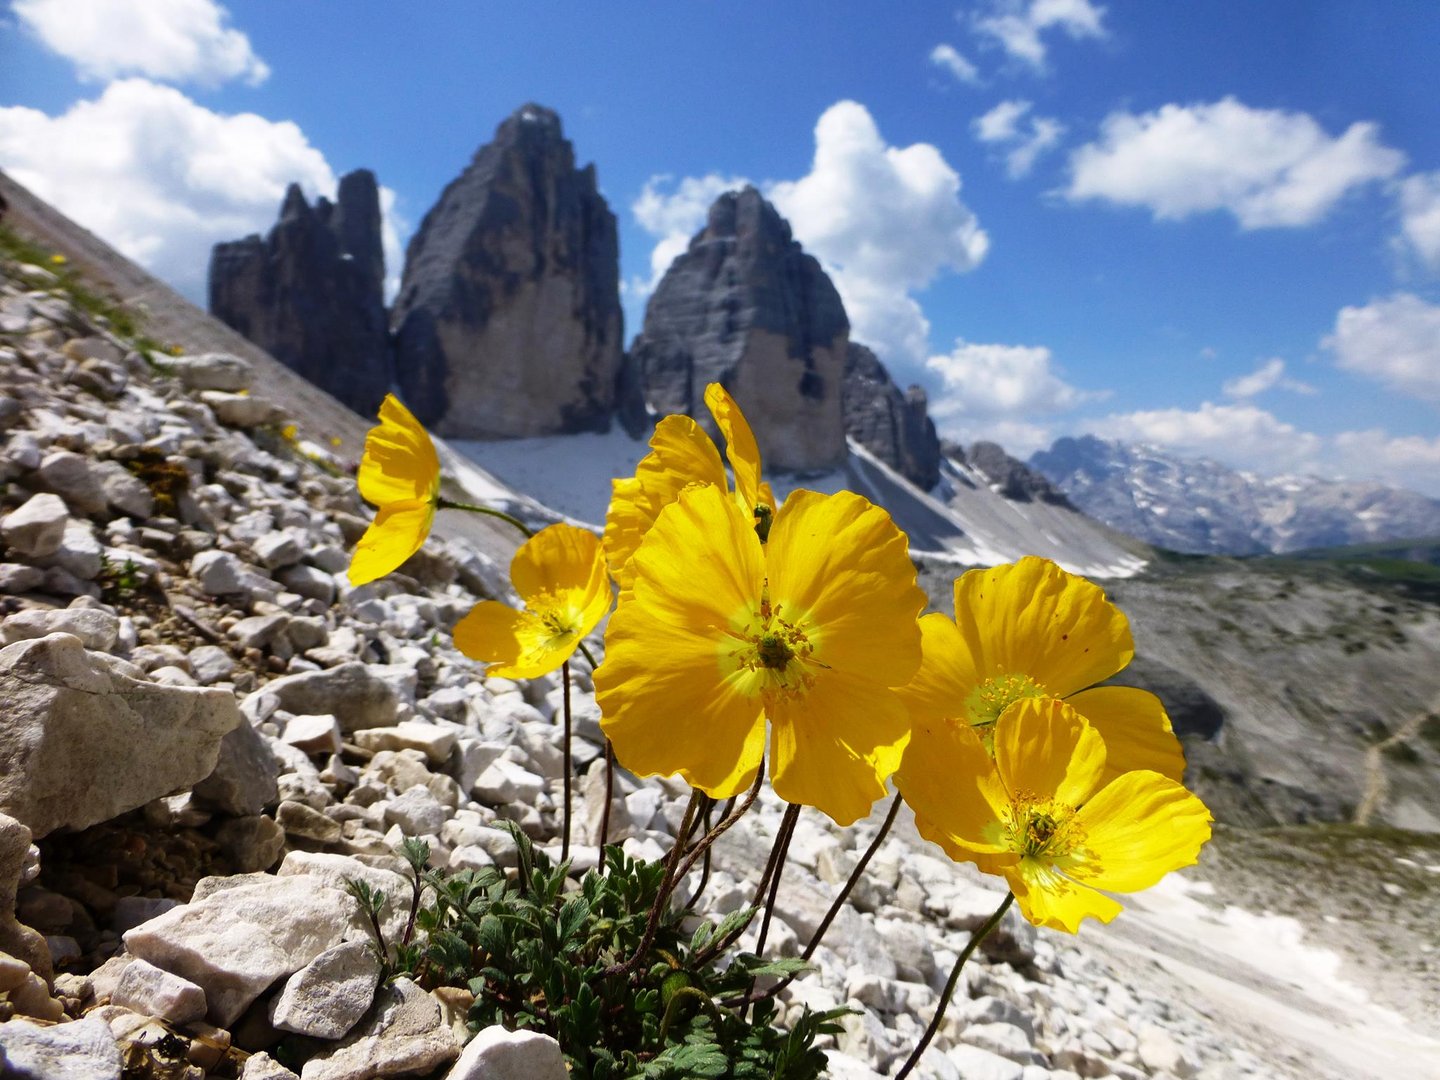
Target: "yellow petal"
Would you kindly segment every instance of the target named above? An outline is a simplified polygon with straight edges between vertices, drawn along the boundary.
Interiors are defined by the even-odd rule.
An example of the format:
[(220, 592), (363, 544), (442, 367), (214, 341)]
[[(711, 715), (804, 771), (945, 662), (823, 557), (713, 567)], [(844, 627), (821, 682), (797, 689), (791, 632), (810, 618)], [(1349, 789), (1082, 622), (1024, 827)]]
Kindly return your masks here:
[(1021, 673), (1034, 679), (1050, 695), (1062, 698), (1114, 675), (1133, 658), (1133, 643), (1125, 616), (1106, 600), (1102, 590), (1084, 579), (1067, 573), (1048, 560), (1028, 556), (1013, 564), (968, 572), (954, 582), (956, 622), (980, 673), (984, 678)]
[(926, 604), (908, 553), (908, 541), (885, 511), (848, 490), (829, 495), (799, 489), (791, 494), (775, 517), (765, 550), (771, 604), (780, 616), (814, 627), (815, 658), (837, 670), (866, 671), (874, 682), (887, 686), (902, 686), (914, 676), (921, 660), (920, 635), (916, 620)]
[(746, 508), (752, 511), (761, 499), (761, 460), (757, 442), (749, 425), (735, 401), (719, 383), (711, 383), (706, 387), (704, 398), (726, 444), (726, 454), (735, 478), (735, 488)]
[(412, 500), (387, 504), (380, 508), (375, 519), (356, 545), (347, 575), (352, 587), (367, 584), (396, 570), (421, 547), (430, 529), (436, 508), (432, 502)]
[(918, 623), (921, 635), (922, 661), (911, 681), (896, 690), (916, 723), (934, 720), (942, 717), (963, 718), (966, 714), (966, 701), (977, 682), (964, 641), (952, 620), (940, 613), (930, 613), (920, 617)]
[(717, 799), (741, 792), (752, 779), (764, 753), (763, 709), (755, 680), (728, 660), (737, 643), (731, 632), (750, 624), (759, 608), (764, 577), (761, 547), (750, 522), (722, 489), (708, 485), (689, 489), (662, 511), (632, 560), (634, 579), (630, 595), (614, 612), (606, 632), (606, 659), (595, 674), (596, 694), (602, 713), (602, 725), (623, 765), (642, 775), (676, 772)]
[(699, 425), (689, 416), (673, 415), (660, 420), (650, 441), (651, 451), (638, 463), (635, 477), (614, 481), (602, 544), (612, 574), (623, 590), (628, 588), (633, 574), (627, 564), (665, 506), (674, 501), (682, 490), (693, 484), (712, 484), (728, 490), (724, 467), (714, 443)]
[(535, 598), (548, 594), (578, 593), (588, 601), (606, 585), (604, 563), (599, 540), (591, 531), (565, 523), (558, 523), (542, 529), (520, 546), (511, 562), (511, 582), (517, 593), (528, 604)]
[(1012, 704), (1003, 712), (994, 729), (995, 762), (1007, 790), (1013, 795), (1027, 793), (1042, 800), (1053, 798), (1060, 804), (1078, 808), (1098, 789), (1105, 764), (1105, 744), (1099, 734), (1070, 706), (1055, 698), (1024, 698)]
[(1096, 794), (1076, 814), (1073, 823), (1084, 831), (1081, 850), (1056, 863), (1070, 876), (1101, 889), (1128, 893), (1150, 887), (1168, 872), (1196, 863), (1200, 848), (1211, 836), (1211, 814), (1201, 801), (1177, 782), (1152, 772), (1133, 772), (1123, 775)]
[(1178, 782), (1183, 781), (1185, 765), (1184, 752), (1161, 702), (1153, 693), (1136, 688), (1106, 686), (1083, 691), (1065, 700), (1102, 735), (1106, 749), (1106, 769), (1101, 781), (1102, 786), (1124, 773), (1140, 770), (1154, 771)]
[[(978, 855), (987, 853), (1002, 863), (1013, 863), (1019, 858), (1002, 839), (1001, 815), (1009, 812), (1009, 796), (1003, 789), (988, 751), (969, 725), (940, 721), (916, 723), (895, 776), (895, 784), (914, 813), (920, 835), (940, 845), (954, 859), (980, 862)], [(982, 869), (995, 873), (992, 864), (982, 864)]]
[(862, 676), (835, 670), (816, 673), (813, 684), (801, 695), (774, 700), (769, 715), (772, 731), (772, 785), (777, 795), (788, 802), (816, 807), (843, 827), (868, 814), (876, 800), (886, 795), (885, 781), (897, 768), (910, 729), (906, 710), (892, 692)]
[(426, 430), (393, 395), (386, 394), (379, 411), (380, 424), (368, 431), (358, 475), (358, 486), (363, 499), (378, 507), (400, 502), (434, 499), (439, 486), (439, 464), (433, 444)]
[(1015, 866), (1004, 870), (1022, 913), (1031, 923), (1074, 934), (1078, 931), (1081, 921), (1088, 916), (1108, 924), (1123, 908), (1115, 900), (1091, 888), (1068, 879), (1041, 859), (1026, 856)]
[(659, 619), (647, 605), (632, 600), (617, 607), (606, 630), (606, 657), (594, 675), (596, 698), (602, 714), (601, 725), (622, 765), (640, 776), (680, 773), (689, 783), (717, 799), (739, 794), (750, 785), (763, 757), (765, 728), (759, 696), (746, 693), (740, 680), (722, 678), (715, 637)]

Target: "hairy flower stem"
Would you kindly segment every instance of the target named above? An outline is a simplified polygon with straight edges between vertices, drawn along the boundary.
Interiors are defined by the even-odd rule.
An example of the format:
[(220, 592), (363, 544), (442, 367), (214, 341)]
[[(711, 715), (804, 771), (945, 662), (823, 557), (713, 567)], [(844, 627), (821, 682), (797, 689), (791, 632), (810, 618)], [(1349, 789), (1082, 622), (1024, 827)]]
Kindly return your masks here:
[(963, 967), (978, 946), (998, 925), (1015, 898), (1014, 893), (1009, 892), (996, 910), (982, 926), (974, 932), (959, 956), (943, 990), (933, 1018), (914, 1050), (893, 1080), (901, 1080), (909, 1075), (929, 1045), (942, 1023), (946, 1010)]
[[(829, 927), (839, 913), (848, 897), (863, 875), (869, 863), (886, 837), (896, 817), (902, 800), (898, 791), (892, 800), (888, 813), (875, 837), (853, 870), (808, 944), (800, 956), (802, 960), (809, 960), (817, 949)], [(777, 995), (795, 980), (798, 973), (789, 975), (763, 993), (723, 1002), (727, 1007), (748, 1005), (752, 1001), (764, 1000)]]
[(572, 724), (570, 665), (568, 659), (562, 663), (563, 707), (563, 786), (564, 808), (562, 831), (561, 859), (563, 863), (569, 856), (572, 810)]
[(604, 851), (608, 842), (609, 826), (613, 796), (613, 787), (615, 759), (612, 745), (607, 738), (605, 746), (605, 796), (600, 825), (599, 842), (600, 869), (603, 874), (605, 861)]
[(652, 945), (659, 923), (677, 879), (676, 871), (688, 837), (697, 819), (702, 799), (708, 798), (698, 789), (693, 789), (674, 843), (666, 862), (665, 871), (654, 901), (642, 940), (633, 954), (625, 962), (612, 965), (603, 972), (604, 977), (628, 975), (640, 964)]
[[(897, 792), (893, 798), (887, 814), (876, 835), (857, 864), (800, 957), (806, 961), (811, 958), (827, 931), (867, 868), (869, 863), (886, 837), (896, 817), (902, 801), (901, 795)], [(784, 985), (791, 981), (792, 977), (786, 979)]]
[[(690, 851), (678, 872), (681, 878), (687, 875), (693, 867), (696, 861), (704, 855), (718, 838), (731, 828), (756, 801), (764, 779), (764, 769), (763, 764), (758, 770), (755, 779), (743, 802), (726, 814), (719, 823), (702, 837)], [(733, 806), (733, 799), (727, 801)]]
[[(700, 879), (693, 893), (683, 909), (688, 912), (693, 910), (707, 886), (711, 870), (711, 857), (708, 846), (702, 852), (702, 870)], [(701, 827), (703, 831), (701, 839), (697, 844), (703, 843), (704, 837), (708, 835), (712, 829), (712, 818), (715, 807), (713, 800), (707, 800), (703, 811)], [(726, 803), (733, 804), (733, 798)]]
[(437, 509), (451, 509), (480, 514), (497, 518), (506, 522), (520, 531), (528, 538), (533, 537), (535, 532), (516, 518), (497, 509), (471, 504), (457, 502), (443, 498), (438, 498), (436, 503)]
[(787, 807), (770, 857), (773, 864), (773, 870), (755, 950), (757, 956), (763, 955), (763, 950), (767, 937), (785, 861), (798, 817), (800, 812), (800, 805), (791, 803)]

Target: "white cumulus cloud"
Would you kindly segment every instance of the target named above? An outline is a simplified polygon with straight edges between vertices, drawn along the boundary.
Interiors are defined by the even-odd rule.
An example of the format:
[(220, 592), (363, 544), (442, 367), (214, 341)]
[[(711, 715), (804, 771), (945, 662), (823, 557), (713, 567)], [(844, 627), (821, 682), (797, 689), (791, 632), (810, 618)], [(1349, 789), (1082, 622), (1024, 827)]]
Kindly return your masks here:
[(979, 72), (975, 65), (950, 44), (943, 43), (934, 47), (929, 56), (930, 63), (946, 71), (959, 82), (970, 85), (979, 85), (981, 81)]
[(72, 62), (82, 79), (101, 82), (128, 75), (141, 75), (151, 79), (213, 87), (238, 78), (254, 86), (268, 78), (269, 68), (254, 52), (246, 34), (228, 25), (228, 11), (212, 0), (13, 0), (12, 9), (22, 24), (50, 50)]
[(0, 108), (0, 165), (22, 184), (202, 305), (211, 245), (265, 230), (274, 222), (287, 184), (298, 181), (309, 195), (334, 195), (337, 180), (329, 164), (292, 121), (273, 122), (253, 114), (222, 115), (201, 107), (177, 90), (140, 79), (112, 82), (96, 100), (79, 102), (57, 117), (24, 107)]
[(1052, 117), (1028, 116), (1033, 103), (1023, 100), (1006, 100), (972, 122), (972, 128), (978, 141), (1007, 149), (1006, 158), (1007, 171), (1012, 178), (1019, 178), (1028, 174), (1040, 156), (1057, 145), (1066, 128)]
[(1086, 0), (1031, 0), (1027, 3), (1014, 0), (1002, 0), (990, 14), (978, 16), (974, 21), (974, 29), (980, 35), (995, 42), (1011, 57), (1037, 69), (1043, 68), (1047, 57), (1047, 47), (1042, 37), (1045, 31), (1057, 30), (1076, 40), (1087, 38), (1104, 38), (1108, 33), (1103, 24), (1105, 9)]
[(1403, 394), (1433, 402), (1440, 402), (1440, 307), (1409, 293), (1399, 293), (1389, 298), (1375, 301), (1363, 307), (1344, 307), (1338, 314), (1334, 330), (1321, 344), (1332, 352), (1339, 367), (1376, 380)]
[(1073, 201), (1092, 199), (1148, 208), (1156, 219), (1178, 220), (1202, 212), (1229, 211), (1245, 229), (1309, 225), (1323, 218), (1346, 193), (1366, 184), (1393, 176), (1404, 165), (1405, 155), (1380, 143), (1376, 124), (1356, 123), (1334, 138), (1309, 115), (1285, 110), (1252, 108), (1229, 96), (1218, 102), (1186, 106), (1170, 103), (1149, 114), (1113, 113), (1103, 121), (1100, 140), (1077, 149), (1070, 157), (1071, 181), (1064, 194)]
[(1047, 443), (1048, 430), (1039, 420), (1108, 396), (1105, 392), (1087, 391), (1069, 384), (1054, 370), (1052, 353), (1047, 347), (967, 342), (961, 338), (948, 354), (931, 356), (925, 366), (941, 378), (941, 389), (930, 397), (929, 412), (942, 433), (967, 443), (984, 437), (1001, 443), (1013, 454), (1036, 449)]
[(1390, 485), (1417, 491), (1435, 498), (1440, 498), (1440, 437), (1396, 436), (1380, 430), (1374, 429), (1339, 433), (1333, 440), (1332, 457), (1342, 474), (1357, 478), (1374, 478)]
[[(798, 180), (767, 183), (759, 186), (791, 225), (794, 237), (823, 264), (841, 295), (852, 326), (852, 338), (870, 345), (904, 377), (921, 371), (928, 352), (929, 324), (913, 295), (944, 272), (972, 270), (985, 257), (989, 239), (960, 196), (961, 178), (934, 146), (921, 143), (902, 148), (887, 145), (869, 112), (859, 103), (843, 101), (825, 110), (816, 126), (816, 149), (810, 173)], [(710, 203), (722, 193), (745, 186), (745, 177), (710, 174), (677, 180), (668, 176), (652, 177), (631, 207), (638, 224), (658, 241), (650, 254), (651, 279), (626, 282), (627, 294), (646, 296), (704, 223)]]
[(928, 324), (910, 294), (927, 286), (943, 271), (968, 271), (978, 265), (988, 250), (988, 237), (961, 198), (961, 177), (932, 144), (917, 143), (904, 148), (887, 145), (865, 106), (844, 100), (824, 111), (815, 128), (816, 149), (810, 173), (800, 179), (772, 184), (767, 192), (806, 249), (819, 258), (833, 277), (852, 321), (852, 337), (873, 346), (888, 361), (917, 368), (925, 359), (925, 348), (916, 346), (928, 338)]
[(1402, 236), (1417, 256), (1433, 270), (1440, 272), (1440, 171), (1406, 177), (1399, 185)]
[(1171, 408), (1110, 415), (1092, 429), (1108, 438), (1157, 445), (1187, 455), (1211, 458), (1233, 467), (1251, 469), (1265, 474), (1312, 469), (1325, 444), (1318, 435), (1301, 430), (1263, 409), (1248, 403), (1218, 404), (1206, 401), (1194, 410)]

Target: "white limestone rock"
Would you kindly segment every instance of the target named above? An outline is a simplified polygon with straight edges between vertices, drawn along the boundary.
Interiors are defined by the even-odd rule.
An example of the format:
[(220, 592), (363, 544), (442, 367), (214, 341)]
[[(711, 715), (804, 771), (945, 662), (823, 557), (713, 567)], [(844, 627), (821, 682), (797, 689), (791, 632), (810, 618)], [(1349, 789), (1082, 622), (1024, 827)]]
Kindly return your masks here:
[(0, 810), (24, 822), (38, 838), (59, 827), (82, 828), (111, 818), (177, 790), (188, 788), (214, 770), (222, 738), (243, 721), (232, 694), (221, 690), (161, 686), (116, 673), (71, 634), (58, 633), (12, 644), (0, 651), (0, 758), (8, 763), (0, 779)]
[(253, 377), (253, 369), (248, 362), (234, 355), (223, 353), (208, 353), (167, 358), (165, 364), (187, 388), (194, 390), (215, 390), (233, 393), (250, 388)]
[(106, 509), (107, 501), (99, 472), (89, 458), (69, 450), (55, 450), (44, 456), (37, 471), (39, 481), (44, 487), (60, 496), (72, 511), (85, 515), (97, 513)]
[(480, 1030), (466, 1046), (444, 1080), (567, 1080), (568, 1074), (558, 1042), (549, 1036), (533, 1031), (508, 1031), (502, 1026), (496, 1025)]
[(124, 1007), (141, 1014), (158, 1017), (176, 1024), (186, 1024), (202, 1018), (207, 1012), (205, 992), (201, 987), (188, 980), (157, 967), (140, 958), (136, 958), (125, 967), (112, 994), (112, 1004)]
[(200, 985), (206, 993), (209, 1020), (221, 1027), (231, 1025), (260, 994), (277, 980), (295, 972), (341, 941), (357, 909), (353, 898), (321, 881), (257, 875), (163, 914), (123, 935), (129, 953)]
[(440, 1006), (436, 999), (408, 979), (398, 978), (378, 994), (371, 1015), (336, 1048), (311, 1059), (302, 1068), (302, 1080), (374, 1080), (378, 1078), (427, 1073), (459, 1055), (460, 1048), (443, 1020)]
[(371, 1006), (381, 974), (380, 962), (372, 944), (356, 940), (341, 943), (321, 954), (287, 980), (281, 992), (270, 1004), (269, 1019), (276, 1028), (318, 1038), (337, 1040), (346, 1035)]
[(69, 516), (69, 510), (63, 499), (54, 493), (45, 492), (33, 496), (15, 510), (0, 520), (0, 537), (13, 556), (24, 558), (38, 558), (52, 555), (60, 546)]
[(0, 637), (5, 644), (41, 638), (53, 633), (66, 633), (77, 637), (86, 649), (101, 652), (109, 652), (115, 648), (120, 634), (120, 618), (111, 612), (94, 608), (71, 608), (60, 609), (32, 609), (19, 612), (6, 618), (0, 625)]
[(109, 1026), (102, 1019), (89, 1017), (75, 1022), (42, 1026), (19, 1018), (0, 1025), (0, 1062), (5, 1065), (4, 1076), (24, 1080), (121, 1080), (122, 1055)]

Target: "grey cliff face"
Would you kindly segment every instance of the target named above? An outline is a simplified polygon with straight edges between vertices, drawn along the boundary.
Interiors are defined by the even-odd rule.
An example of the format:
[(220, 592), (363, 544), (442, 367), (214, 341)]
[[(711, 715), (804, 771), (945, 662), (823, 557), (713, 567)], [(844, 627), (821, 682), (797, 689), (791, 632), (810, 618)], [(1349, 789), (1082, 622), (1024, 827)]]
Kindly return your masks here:
[(440, 435), (461, 438), (506, 438), (608, 430), (618, 405), (627, 420), (637, 414), (636, 381), (624, 367), (616, 221), (597, 189), (594, 166), (576, 169), (574, 152), (554, 111), (527, 104), (506, 120), (460, 176), (447, 187), (410, 242), (401, 287), (392, 313), (397, 383), (416, 416)]
[(631, 348), (651, 407), (662, 413), (683, 413), (705, 419), (704, 386), (718, 380), (734, 395), (752, 425), (767, 465), (780, 470), (809, 471), (836, 468), (846, 457), (843, 387), (849, 325), (838, 293), (818, 262), (793, 240), (788, 224), (754, 188), (723, 195), (710, 208), (708, 223), (670, 267), (647, 305), (645, 326)]
[(983, 441), (972, 444), (967, 454), (968, 464), (988, 478), (1005, 498), (1020, 502), (1040, 501), (1065, 506), (1069, 505), (1066, 496), (1055, 488), (1045, 476), (1009, 455), (997, 443)]
[(928, 491), (938, 483), (940, 475), (940, 446), (934, 425), (928, 416), (926, 391), (914, 385), (902, 392), (873, 351), (852, 341), (847, 348), (843, 395), (843, 406), (846, 432), (887, 465), (899, 472), (921, 489)]
[(277, 224), (264, 239), (256, 236), (217, 245), (212, 252), (209, 277), (209, 307), (212, 314), (360, 414), (373, 415), (390, 385), (389, 335), (383, 296), (384, 267), (378, 187), (371, 171), (359, 170), (342, 177), (334, 204), (322, 197), (311, 207), (296, 184), (288, 189)]

